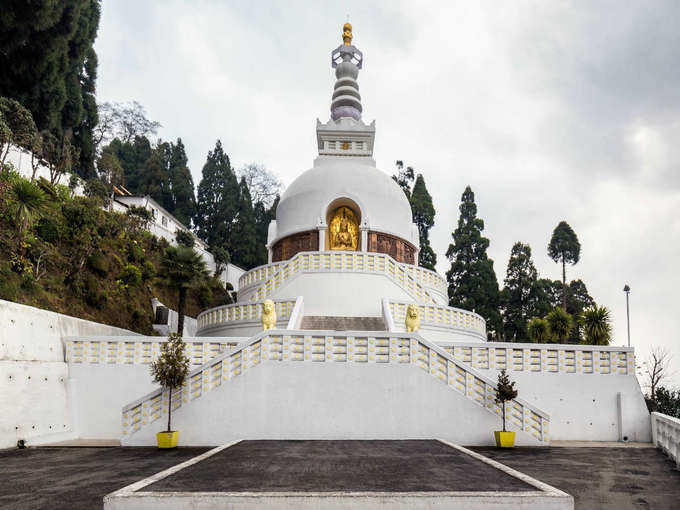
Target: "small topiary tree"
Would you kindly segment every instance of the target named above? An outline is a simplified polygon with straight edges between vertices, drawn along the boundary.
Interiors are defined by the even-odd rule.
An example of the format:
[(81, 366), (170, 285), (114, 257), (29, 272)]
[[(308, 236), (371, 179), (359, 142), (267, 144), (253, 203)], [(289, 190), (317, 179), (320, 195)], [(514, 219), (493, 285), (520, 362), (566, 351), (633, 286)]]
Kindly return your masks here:
[(183, 385), (189, 372), (189, 365), (190, 361), (185, 352), (185, 345), (180, 334), (170, 333), (167, 342), (161, 344), (161, 353), (159, 357), (151, 363), (151, 372), (153, 376), (153, 381), (158, 383), (169, 391), (168, 408), (168, 419), (167, 432), (172, 432), (171, 425), (172, 399), (172, 392)]
[(501, 405), (502, 409), (502, 414), (503, 432), (506, 432), (506, 419), (505, 406), (506, 402), (512, 400), (517, 397), (518, 393), (514, 387), (516, 382), (509, 380), (509, 377), (506, 373), (505, 369), (502, 369), (498, 375), (495, 403)]

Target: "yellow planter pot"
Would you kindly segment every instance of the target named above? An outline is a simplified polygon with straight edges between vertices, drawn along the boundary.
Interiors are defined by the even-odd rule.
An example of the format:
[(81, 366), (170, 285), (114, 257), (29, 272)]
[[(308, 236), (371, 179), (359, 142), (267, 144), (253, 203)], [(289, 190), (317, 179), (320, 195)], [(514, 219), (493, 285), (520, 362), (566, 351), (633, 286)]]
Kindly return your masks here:
[(515, 432), (494, 431), (495, 440), (496, 442), (496, 446), (500, 448), (510, 448), (514, 446)]
[(178, 441), (178, 431), (173, 431), (169, 432), (161, 432), (157, 433), (157, 440), (158, 448), (164, 449), (173, 448), (177, 447)]

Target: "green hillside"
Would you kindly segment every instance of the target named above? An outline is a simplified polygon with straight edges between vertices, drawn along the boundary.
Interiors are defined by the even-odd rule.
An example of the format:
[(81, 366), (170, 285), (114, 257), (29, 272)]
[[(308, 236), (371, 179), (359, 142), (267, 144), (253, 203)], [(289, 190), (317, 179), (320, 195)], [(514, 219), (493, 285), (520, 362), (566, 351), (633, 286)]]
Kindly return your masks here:
[[(103, 210), (101, 199), (94, 197), (75, 197), (68, 187), (61, 185), (53, 186), (44, 180), (31, 183), (6, 167), (0, 174), (0, 298), (135, 331), (144, 334), (152, 334), (153, 317), (151, 301), (154, 296), (171, 308), (176, 308), (177, 292), (166, 287), (156, 276), (168, 242), (147, 232), (143, 227), (147, 220), (142, 209), (122, 214)], [(189, 290), (186, 313), (193, 318), (203, 309), (230, 302), (230, 296), (215, 278), (211, 278), (203, 287)]]

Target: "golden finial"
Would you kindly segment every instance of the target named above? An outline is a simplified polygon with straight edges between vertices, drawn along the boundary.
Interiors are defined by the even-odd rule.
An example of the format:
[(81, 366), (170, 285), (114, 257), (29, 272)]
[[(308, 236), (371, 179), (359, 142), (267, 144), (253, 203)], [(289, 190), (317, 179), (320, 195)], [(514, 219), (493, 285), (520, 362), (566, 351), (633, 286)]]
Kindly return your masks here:
[(348, 45), (347, 46), (351, 45), (352, 37), (353, 39), (352, 30), (352, 25), (348, 22), (343, 25), (343, 32), (342, 37), (344, 45)]

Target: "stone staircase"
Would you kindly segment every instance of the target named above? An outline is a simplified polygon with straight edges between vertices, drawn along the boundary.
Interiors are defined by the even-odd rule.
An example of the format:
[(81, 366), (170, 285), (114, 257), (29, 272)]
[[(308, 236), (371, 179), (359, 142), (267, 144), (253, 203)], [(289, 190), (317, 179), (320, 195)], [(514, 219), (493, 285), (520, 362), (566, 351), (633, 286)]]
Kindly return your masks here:
[(387, 331), (382, 317), (356, 317), (334, 316), (304, 316), (301, 324), (300, 329), (305, 330), (342, 331)]
[[(495, 402), (495, 381), (415, 333), (376, 332), (371, 333), (332, 331), (309, 334), (309, 330), (268, 330), (257, 334), (231, 351), (222, 353), (190, 372), (184, 385), (173, 392), (174, 422), (182, 431), (183, 445), (219, 445), (237, 439), (280, 439), (327, 438), (329, 434), (354, 439), (389, 437), (438, 437), (468, 444), (490, 444), (489, 431), (498, 427), (501, 409)], [(167, 412), (169, 391), (158, 388), (123, 407), (121, 445), (126, 446), (147, 446), (155, 443), (157, 432)], [(550, 417), (546, 412), (518, 397), (505, 405), (506, 420), (519, 434), (519, 444), (540, 446), (549, 444)], [(416, 376), (411, 370), (419, 371), (428, 377)], [(265, 393), (255, 389), (268, 387)]]

